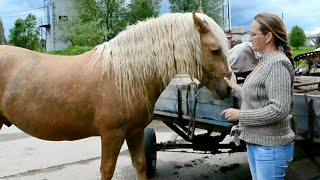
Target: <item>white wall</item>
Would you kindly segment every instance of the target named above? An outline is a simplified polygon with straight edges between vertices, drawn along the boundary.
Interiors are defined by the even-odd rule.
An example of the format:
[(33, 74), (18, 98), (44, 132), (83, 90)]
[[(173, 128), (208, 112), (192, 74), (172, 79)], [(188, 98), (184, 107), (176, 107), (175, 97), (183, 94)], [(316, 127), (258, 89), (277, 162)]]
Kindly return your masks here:
[(68, 16), (68, 12), (73, 8), (72, 0), (50, 0), (49, 10), (50, 18), (50, 25), (51, 25), (49, 29), (47, 29), (46, 46), (46, 50), (49, 51), (56, 50), (60, 50), (66, 48), (71, 44), (58, 40), (58, 37), (60, 32), (56, 22), (59, 21), (59, 16)]

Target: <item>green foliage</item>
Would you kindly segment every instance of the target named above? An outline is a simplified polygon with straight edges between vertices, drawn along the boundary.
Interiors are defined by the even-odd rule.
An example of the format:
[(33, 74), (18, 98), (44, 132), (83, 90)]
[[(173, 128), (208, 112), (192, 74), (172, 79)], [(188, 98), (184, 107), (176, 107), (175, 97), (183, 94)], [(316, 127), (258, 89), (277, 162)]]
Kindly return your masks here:
[(9, 39), (10, 37), (10, 43), (13, 45), (33, 50), (40, 49), (41, 45), (39, 41), (39, 29), (36, 25), (36, 16), (30, 14), (24, 19), (18, 18), (15, 22), (14, 28), (10, 29), (10, 34)]
[(124, 8), (125, 0), (112, 0), (114, 1), (106, 0), (73, 0), (73, 4), (75, 5), (75, 8), (69, 12), (68, 21), (58, 22), (62, 33), (58, 35), (59, 39), (71, 42), (72, 45), (89, 46), (97, 45), (114, 37), (128, 25), (124, 17), (126, 13)]
[(70, 46), (67, 48), (62, 50), (58, 50), (49, 52), (49, 54), (62, 55), (78, 55), (88, 51), (94, 48), (86, 46)]
[(75, 10), (74, 12), (78, 14), (80, 19), (84, 22), (87, 22), (92, 21), (98, 19), (99, 8), (97, 3), (94, 3), (97, 1), (91, 0), (73, 0), (74, 8), (75, 6)]
[(70, 42), (74, 46), (78, 45), (79, 46), (93, 46), (99, 44), (105, 40), (104, 34), (104, 29), (101, 24), (102, 20), (101, 18), (97, 18), (96, 14), (97, 10), (97, 5), (94, 0), (72, 0), (75, 8), (70, 11), (68, 15), (68, 20), (64, 21), (60, 21), (56, 22), (60, 28), (59, 30), (58, 39), (59, 39), (65, 42)]
[(133, 0), (129, 1), (125, 0), (112, 0), (114, 1), (106, 0), (73, 0), (74, 2), (75, 8), (69, 12), (67, 21), (63, 21), (57, 22), (62, 33), (58, 34), (59, 39), (67, 42), (71, 42), (72, 45), (87, 46), (93, 46), (109, 40), (116, 36), (120, 31), (124, 30), (127, 26), (136, 22), (152, 16), (158, 16), (159, 14), (160, 4), (161, 0)]
[(306, 36), (303, 30), (303, 29), (298, 26), (294, 26), (291, 31), (289, 36), (290, 44), (291, 46), (297, 48), (295, 49), (300, 49), (298, 48), (304, 46), (304, 44), (306, 40)]
[(70, 13), (68, 17), (69, 17), (67, 21), (60, 21), (56, 23), (59, 25), (60, 31), (58, 31), (62, 33), (58, 34), (59, 39), (65, 42), (69, 42), (73, 45), (84, 46), (93, 46), (101, 43), (104, 39), (104, 33), (103, 29), (100, 24), (101, 23), (101, 19), (99, 19), (95, 21), (86, 21), (82, 20), (76, 12), (72, 12), (74, 13)]
[(130, 0), (132, 1), (128, 3), (127, 8), (127, 14), (126, 19), (128, 23), (129, 24), (133, 24), (139, 21), (145, 20), (147, 18), (151, 17), (155, 17), (159, 15), (160, 2), (162, 1), (158, 0)]
[(112, 38), (126, 27), (127, 25), (125, 21), (124, 14), (125, 16), (125, 0), (98, 0), (100, 1), (94, 0), (74, 0), (76, 3), (77, 7), (76, 9), (79, 14), (81, 20), (85, 22), (94, 21), (100, 21), (100, 25), (103, 30), (104, 34), (104, 41), (108, 40)]
[(219, 0), (202, 0), (202, 5), (204, 13), (213, 18), (217, 24), (219, 24), (222, 28), (223, 20), (223, 19), (221, 15), (222, 10), (223, 6), (223, 1)]
[(114, 1), (106, 0), (100, 0), (98, 1), (94, 0), (97, 5), (98, 9), (98, 10), (96, 15), (102, 19), (102, 23), (101, 24), (105, 31), (105, 40), (109, 40), (116, 36), (120, 31), (124, 30), (127, 25), (127, 23), (125, 17), (126, 12), (125, 5), (126, 0), (112, 0)]
[(0, 44), (6, 44), (6, 39), (4, 33), (4, 29), (3, 24), (1, 18), (0, 19)]
[(197, 0), (169, 0), (170, 4), (171, 13), (172, 12), (192, 12), (197, 10), (199, 6), (199, 1)]
[[(212, 18), (221, 26), (223, 22), (222, 19), (221, 14), (223, 2), (220, 0), (201, 0), (202, 4), (201, 5), (204, 12), (206, 14)], [(199, 2), (201, 1), (197, 0), (169, 0), (171, 12), (196, 12), (200, 5)]]

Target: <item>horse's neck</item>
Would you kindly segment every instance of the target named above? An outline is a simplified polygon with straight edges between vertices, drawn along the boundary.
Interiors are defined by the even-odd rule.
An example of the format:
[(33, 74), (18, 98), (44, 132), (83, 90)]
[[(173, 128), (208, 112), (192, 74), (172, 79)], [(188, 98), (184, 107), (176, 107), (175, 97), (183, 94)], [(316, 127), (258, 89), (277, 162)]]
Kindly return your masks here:
[(146, 88), (148, 96), (148, 98), (151, 104), (152, 101), (153, 102), (155, 103), (160, 95), (164, 90), (166, 88), (160, 80), (150, 80), (152, 81), (148, 81), (150, 82), (146, 84)]

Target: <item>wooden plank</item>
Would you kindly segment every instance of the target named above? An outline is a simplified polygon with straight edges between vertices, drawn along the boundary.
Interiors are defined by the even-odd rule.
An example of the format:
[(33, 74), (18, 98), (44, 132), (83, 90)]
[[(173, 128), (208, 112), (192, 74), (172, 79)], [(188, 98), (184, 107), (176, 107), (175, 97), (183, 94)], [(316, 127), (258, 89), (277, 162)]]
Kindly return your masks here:
[(317, 82), (312, 82), (304, 83), (294, 84), (295, 89), (296, 88), (301, 86), (305, 86), (317, 84), (320, 84), (320, 81), (315, 81)]
[(320, 81), (320, 77), (314, 76), (296, 76), (294, 82), (297, 83), (305, 83), (318, 82)]
[[(232, 127), (233, 125), (232, 123), (222, 117), (218, 119), (211, 118), (213, 119), (202, 118), (196, 117), (195, 120), (197, 124), (197, 122), (204, 123), (210, 125), (215, 125), (227, 127)], [(155, 110), (154, 112), (156, 118), (157, 116), (158, 115), (171, 117), (178, 118), (178, 114), (174, 113), (166, 112)], [(182, 118), (189, 121), (192, 118), (189, 116), (183, 115)]]
[(302, 89), (298, 88), (298, 90), (293, 91), (296, 93), (301, 93), (315, 91), (320, 90), (320, 87), (315, 87), (317, 88)]
[(315, 110), (315, 114), (313, 125), (314, 137), (319, 138), (320, 136), (320, 108), (319, 110), (320, 104), (320, 95), (297, 94), (296, 94), (294, 94), (294, 99), (293, 108), (294, 116), (297, 122), (298, 128), (298, 134), (305, 138), (307, 137), (308, 131), (308, 120), (309, 112), (308, 103), (312, 98), (313, 102), (313, 109)]

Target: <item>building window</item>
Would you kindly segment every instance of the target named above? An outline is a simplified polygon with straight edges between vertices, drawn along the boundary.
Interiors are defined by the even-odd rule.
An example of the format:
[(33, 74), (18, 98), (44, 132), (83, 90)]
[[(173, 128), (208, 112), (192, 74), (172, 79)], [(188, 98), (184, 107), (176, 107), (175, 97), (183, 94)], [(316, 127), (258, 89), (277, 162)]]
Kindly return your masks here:
[(68, 21), (68, 16), (59, 16), (59, 21)]

